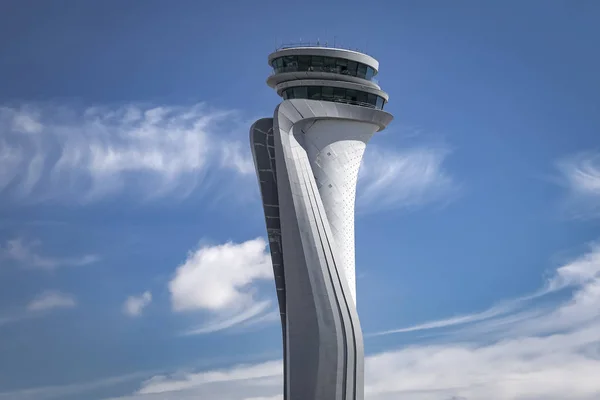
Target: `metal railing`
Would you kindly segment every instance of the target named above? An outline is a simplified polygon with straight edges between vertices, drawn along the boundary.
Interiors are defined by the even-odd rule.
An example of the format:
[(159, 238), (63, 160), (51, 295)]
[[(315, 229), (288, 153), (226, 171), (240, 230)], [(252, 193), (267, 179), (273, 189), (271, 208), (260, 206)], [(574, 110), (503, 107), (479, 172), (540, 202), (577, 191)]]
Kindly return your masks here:
[(297, 42), (283, 43), (274, 49), (277, 51), (285, 49), (303, 47), (322, 47), (336, 49), (340, 49), (354, 51), (364, 54), (370, 55), (366, 50), (362, 50), (358, 48), (354, 48), (338, 44), (336, 40), (334, 40), (333, 45), (327, 41), (323, 42), (318, 40), (315, 42), (309, 42), (311, 41), (303, 42), (304, 41)]
[(353, 100), (341, 99), (337, 99), (333, 99), (328, 101), (338, 102), (339, 103), (343, 103), (365, 107), (376, 109), (377, 107), (376, 105), (369, 103), (362, 102)]

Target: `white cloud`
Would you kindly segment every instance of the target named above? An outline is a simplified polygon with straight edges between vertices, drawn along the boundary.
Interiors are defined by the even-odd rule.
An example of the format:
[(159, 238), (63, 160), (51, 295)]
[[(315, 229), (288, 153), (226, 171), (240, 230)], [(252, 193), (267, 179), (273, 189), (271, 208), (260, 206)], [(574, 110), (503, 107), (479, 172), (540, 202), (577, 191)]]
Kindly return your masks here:
[[(600, 245), (592, 244), (589, 252), (557, 269), (554, 274), (550, 277), (542, 288), (531, 294), (503, 302), (483, 311), (439, 320), (424, 322), (416, 325), (383, 331), (371, 334), (368, 336), (378, 336), (390, 334), (403, 333), (451, 327), (490, 320), (495, 320), (490, 324), (495, 327), (507, 324), (512, 325), (517, 322), (522, 323), (520, 326), (530, 323), (524, 321), (534, 321), (536, 331), (540, 332), (546, 322), (550, 322), (550, 331), (557, 328), (561, 319), (554, 316), (548, 317), (541, 317), (541, 310), (521, 310), (528, 303), (568, 288), (578, 288), (573, 297), (572, 301), (581, 301), (576, 310), (570, 308), (567, 313), (571, 319), (582, 311), (582, 303), (590, 302), (589, 296), (593, 296), (597, 286), (600, 287)], [(515, 311), (525, 312), (528, 317), (536, 314), (537, 319), (525, 318), (519, 318), (519, 313), (506, 317), (502, 317)], [(556, 312), (564, 312), (560, 307)], [(487, 323), (478, 327), (487, 326)], [(598, 300), (600, 305), (600, 296)]]
[[(431, 323), (422, 325), (419, 330), (471, 324), (466, 328), (430, 341), (366, 357), (365, 382), (366, 398), (372, 400), (434, 400), (467, 399), (512, 400), (592, 400), (600, 397), (600, 279), (600, 246), (594, 244), (587, 253), (559, 267), (537, 292), (506, 303), (504, 308), (497, 306), (465, 320), (449, 319), (450, 323)], [(169, 376), (159, 375), (142, 382), (138, 392), (118, 399), (131, 400), (215, 398), (226, 400), (247, 400), (251, 398), (276, 398), (281, 395), (281, 365), (279, 360), (251, 365), (239, 365), (230, 368), (210, 371), (177, 373)]]
[(431, 329), (443, 328), (487, 320), (499, 316), (503, 315), (515, 309), (518, 303), (519, 302), (510, 302), (502, 305), (495, 306), (482, 312), (475, 313), (447, 318), (439, 320), (425, 322), (420, 324), (368, 334), (365, 336), (379, 336), (392, 334), (413, 332)]
[[(0, 193), (20, 201), (60, 200), (64, 201), (89, 202), (126, 193), (148, 200), (166, 197), (181, 199), (209, 191), (217, 197), (237, 198), (254, 196), (256, 192), (254, 169), (246, 133), (252, 122), (240, 119), (236, 112), (211, 109), (205, 103), (187, 107), (173, 106), (146, 107), (132, 104), (115, 107), (93, 107), (81, 110), (75, 107), (26, 104), (19, 107), (0, 107)], [(368, 145), (360, 175), (357, 201), (358, 211), (413, 207), (432, 202), (447, 202), (456, 195), (456, 184), (442, 167), (449, 151), (444, 147), (410, 147), (397, 151), (383, 150), (374, 145)], [(239, 185), (246, 185), (248, 194), (240, 193)], [(236, 196), (231, 196), (232, 186), (236, 191)]]
[(265, 313), (272, 303), (267, 300), (248, 305), (245, 305), (243, 309), (230, 312), (223, 312), (222, 315), (218, 315), (199, 327), (193, 328), (185, 332), (184, 335), (207, 334), (227, 329), (241, 324), (277, 321), (269, 318), (273, 313), (265, 314)]
[(16, 108), (0, 107), (0, 193), (10, 194), (20, 200), (45, 200), (54, 199), (87, 202), (129, 191), (144, 198), (155, 198), (169, 195), (181, 198), (191, 195), (211, 170), (226, 169), (242, 175), (248, 174), (250, 155), (248, 146), (227, 134), (239, 121), (234, 112), (211, 109), (203, 103), (183, 108), (177, 106), (147, 107), (131, 104), (118, 107), (92, 107), (83, 110), (67, 106), (25, 105)]
[(453, 199), (457, 193), (457, 185), (447, 172), (443, 169), (443, 164), (450, 151), (442, 147), (413, 147), (397, 150), (382, 149), (374, 145), (368, 145), (365, 154), (363, 164), (360, 169), (357, 193), (357, 209), (362, 212), (396, 208), (411, 208), (435, 202), (445, 203)]
[(600, 395), (600, 383), (596, 378), (600, 372), (600, 360), (588, 346), (598, 344), (600, 329), (596, 325), (592, 330), (584, 329), (572, 333), (538, 337), (510, 338), (487, 345), (464, 343), (411, 347), (401, 350), (370, 357), (366, 366), (367, 382), (366, 391), (369, 397), (375, 399), (415, 399), (432, 400), (454, 396), (470, 399), (521, 399), (525, 400), (560, 399), (594, 399)]
[(152, 295), (150, 291), (146, 291), (138, 296), (129, 296), (126, 300), (123, 306), (123, 312), (130, 316), (140, 316), (143, 310), (151, 303), (152, 299)]
[(255, 170), (254, 163), (252, 159), (251, 154), (248, 149), (249, 148), (249, 144), (238, 142), (230, 142), (232, 143), (227, 143), (221, 148), (222, 156), (222, 166), (228, 168), (234, 169), (239, 173), (243, 175), (255, 175)]
[(28, 242), (21, 238), (16, 238), (8, 241), (0, 251), (0, 258), (4, 258), (17, 263), (24, 268), (40, 269), (45, 270), (52, 270), (60, 267), (73, 266), (83, 266), (97, 262), (100, 258), (96, 255), (91, 254), (74, 257), (51, 257), (40, 254), (37, 250), (41, 245), (41, 241), (34, 241)]
[(188, 331), (187, 334), (198, 333), (207, 333), (228, 328), (256, 317), (260, 318), (266, 311), (271, 302), (266, 300), (258, 301), (255, 288), (251, 284), (259, 280), (272, 280), (272, 270), (270, 257), (265, 240), (260, 238), (241, 243), (229, 243), (213, 246), (202, 246), (189, 254), (185, 262), (178, 267), (169, 285), (173, 310), (178, 312), (200, 310), (209, 312), (213, 317), (209, 322)]
[(252, 379), (257, 379), (275, 377), (281, 375), (282, 365), (281, 361), (272, 361), (253, 365), (243, 365), (234, 367), (230, 369), (186, 374), (183, 377), (179, 376), (174, 377), (162, 376), (156, 376), (142, 383), (140, 388), (137, 393), (142, 394), (159, 393), (163, 393), (182, 390), (200, 386), (211, 383), (224, 382), (246, 381)]
[(37, 296), (28, 304), (27, 309), (28, 311), (33, 312), (41, 311), (59, 308), (74, 308), (77, 304), (75, 298), (71, 295), (56, 291), (46, 291)]
[[(478, 399), (501, 400), (594, 400), (600, 398), (600, 276), (600, 246), (593, 245), (587, 253), (558, 268), (536, 295), (524, 296), (523, 299), (544, 300), (542, 308), (536, 302), (514, 312), (495, 314), (484, 320), (474, 320), (468, 330), (456, 331), (454, 335), (445, 335), (438, 340), (410, 345), (366, 357), (365, 380), (366, 398), (370, 400), (452, 400)], [(186, 371), (151, 376), (140, 382), (136, 392), (111, 400), (189, 400), (200, 398), (228, 400), (273, 399), (281, 398), (282, 382), (282, 367), (280, 359), (252, 364), (242, 364), (224, 368), (194, 372)], [(564, 291), (549, 307), (544, 296)], [(28, 397), (11, 396), (6, 398), (22, 400)]]
[[(366, 398), (372, 400), (428, 400), (453, 399), (528, 400), (596, 400), (600, 394), (600, 354), (598, 350), (600, 326), (574, 332), (541, 337), (510, 338), (487, 345), (472, 343), (453, 343), (438, 345), (419, 345), (366, 357), (365, 384)], [(225, 400), (244, 400), (250, 398), (276, 398), (281, 395), (282, 363), (273, 361), (252, 365), (242, 365), (223, 370), (206, 371), (197, 373), (180, 373), (169, 376), (160, 375), (144, 381), (135, 394), (118, 398), (122, 400), (182, 399), (205, 398), (217, 398)]]
[(566, 202), (569, 212), (576, 217), (595, 217), (600, 216), (600, 153), (594, 152), (584, 152), (564, 158), (557, 163), (558, 168), (562, 175), (562, 181), (569, 190), (569, 194)]

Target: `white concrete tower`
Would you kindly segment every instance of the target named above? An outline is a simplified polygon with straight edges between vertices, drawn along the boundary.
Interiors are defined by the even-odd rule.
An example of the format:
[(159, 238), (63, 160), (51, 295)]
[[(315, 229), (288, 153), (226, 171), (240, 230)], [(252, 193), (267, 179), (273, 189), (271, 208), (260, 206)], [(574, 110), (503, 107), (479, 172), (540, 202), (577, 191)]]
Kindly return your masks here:
[(366, 145), (373, 134), (384, 129), (393, 117), (383, 109), (389, 97), (373, 79), (380, 65), (373, 57), (354, 51), (315, 46), (281, 48), (267, 58), (274, 72), (266, 81), (284, 99), (275, 110), (274, 117), (257, 121), (250, 130), (251, 144), (263, 201), (282, 322), (284, 345), (284, 393), (287, 400), (363, 400), (363, 353), (362, 334), (356, 310), (354, 223), (355, 192), (359, 168)]
[[(381, 129), (381, 121), (364, 121), (357, 115), (356, 119), (332, 119), (325, 115), (320, 117), (318, 108), (310, 125), (304, 127), (304, 145), (330, 225), (339, 256), (341, 265), (353, 299), (356, 303), (354, 225), (356, 184), (360, 165), (366, 145), (373, 134)], [(322, 106), (324, 102), (336, 102), (381, 110), (389, 98), (372, 79), (378, 72), (379, 62), (368, 55), (348, 50), (319, 47), (293, 47), (279, 50), (269, 55), (269, 63), (275, 72), (266, 81), (284, 100), (295, 99), (317, 100)]]

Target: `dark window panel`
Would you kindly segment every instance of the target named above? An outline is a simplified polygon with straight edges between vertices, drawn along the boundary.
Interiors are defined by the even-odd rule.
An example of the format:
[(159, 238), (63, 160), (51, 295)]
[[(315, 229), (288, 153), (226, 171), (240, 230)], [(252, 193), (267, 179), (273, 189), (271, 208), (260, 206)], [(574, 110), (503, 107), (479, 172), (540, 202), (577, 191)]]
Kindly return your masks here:
[(273, 60), (271, 65), (277, 73), (281, 72), (308, 71), (328, 72), (361, 77), (359, 78), (370, 80), (375, 76), (376, 72), (373, 68), (363, 64), (345, 59), (339, 58), (319, 56), (301, 55), (297, 56), (284, 56)]
[(363, 104), (367, 103), (367, 93), (363, 92), (359, 92), (357, 93), (358, 101), (359, 103), (363, 103)]
[(348, 74), (352, 76), (356, 76), (357, 75), (357, 71), (358, 63), (353, 61), (348, 61)]
[(311, 99), (315, 100), (319, 100), (323, 97), (322, 96), (321, 92), (322, 88), (318, 86), (311, 86), (309, 87), (308, 88), (308, 98)]
[(307, 87), (294, 87), (293, 90), (294, 94), (294, 98), (305, 99), (307, 98)]
[(323, 71), (324, 61), (324, 57), (320, 56), (312, 56), (311, 63), (314, 71), (318, 71), (319, 72)]
[(335, 101), (344, 100), (345, 96), (345, 89), (341, 88), (334, 88), (334, 99)]
[(348, 74), (348, 60), (342, 59), (337, 59), (336, 61), (336, 65), (338, 73), (346, 75)]
[(369, 93), (367, 96), (368, 96), (367, 104), (368, 103), (374, 106), (376, 105), (376, 100), (377, 96)]
[(283, 65), (284, 71), (293, 71), (297, 70), (298, 64), (297, 56), (284, 56), (283, 59), (284, 67)]
[(283, 58), (281, 57), (276, 59), (274, 59), (272, 64), (274, 69), (277, 71), (275, 72), (279, 72), (282, 70), (283, 66)]
[(322, 90), (322, 94), (323, 100), (330, 101), (332, 101), (333, 100), (334, 90), (332, 87), (323, 87)]
[(356, 90), (348, 89), (346, 91), (346, 99), (353, 102), (357, 102), (358, 100), (358, 93)]
[(364, 79), (366, 77), (367, 71), (367, 66), (363, 64), (359, 64), (357, 70), (357, 76)]
[(348, 89), (323, 86), (301, 86), (299, 87), (289, 88), (282, 91), (282, 96), (285, 100), (290, 99), (298, 99), (303, 98), (305, 99), (320, 100), (347, 103), (360, 105), (366, 107), (370, 107), (378, 109), (383, 109), (386, 102), (382, 97), (373, 94), (352, 89)]
[(374, 69), (370, 67), (367, 67), (367, 70), (365, 78), (369, 80), (370, 80), (374, 77), (375, 73)]
[(301, 71), (305, 71), (309, 70), (309, 67), (311, 63), (311, 56), (307, 55), (302, 55), (298, 56), (298, 70)]
[(334, 72), (336, 69), (336, 59), (331, 57), (324, 57), (324, 70), (327, 72)]

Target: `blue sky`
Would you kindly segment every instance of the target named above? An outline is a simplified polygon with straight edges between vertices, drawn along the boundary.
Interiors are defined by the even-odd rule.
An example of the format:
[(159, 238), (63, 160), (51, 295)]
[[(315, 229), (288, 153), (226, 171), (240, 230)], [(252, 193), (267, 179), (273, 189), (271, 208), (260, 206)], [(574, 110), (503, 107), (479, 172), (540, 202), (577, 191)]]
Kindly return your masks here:
[(277, 1), (80, 1), (4, 0), (0, 5), (0, 400), (280, 399), (280, 334), (261, 207), (247, 140), (250, 123), (271, 114), (279, 99), (264, 82), (270, 72), (266, 57), (281, 42), (318, 39), (365, 50), (380, 61), (379, 83), (391, 96), (386, 109), (396, 117), (387, 130), (375, 136), (367, 149), (358, 187), (356, 230), (358, 304), (367, 352), (366, 389), (368, 400), (528, 399), (597, 399), (600, 394), (600, 121), (599, 3), (592, 1), (456, 2), (426, 1), (320, 2), (309, 0), (293, 6)]

